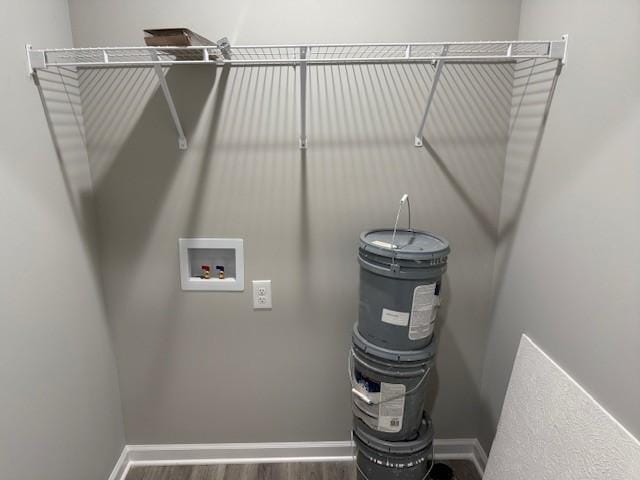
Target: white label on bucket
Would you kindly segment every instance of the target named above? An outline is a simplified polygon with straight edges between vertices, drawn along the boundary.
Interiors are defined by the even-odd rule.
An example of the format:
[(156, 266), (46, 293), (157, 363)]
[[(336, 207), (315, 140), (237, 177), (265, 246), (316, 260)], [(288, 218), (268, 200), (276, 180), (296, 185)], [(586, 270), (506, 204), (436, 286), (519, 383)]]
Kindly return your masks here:
[(389, 324), (406, 327), (409, 323), (409, 312), (400, 312), (387, 309), (383, 308), (382, 310), (381, 321)]
[(381, 382), (381, 402), (379, 406), (378, 430), (386, 432), (398, 432), (402, 429), (402, 424), (404, 409), (406, 387), (402, 384), (392, 384)]
[(433, 332), (435, 321), (437, 303), (438, 299), (435, 293), (436, 283), (425, 285), (420, 285), (414, 289), (412, 308), (410, 318), (408, 337), (411, 340), (419, 340), (430, 336)]
[(353, 395), (354, 410), (354, 414), (372, 429), (385, 432), (395, 433), (400, 431), (402, 427), (404, 410), (406, 386), (402, 384), (394, 384), (377, 381), (366, 377), (356, 370), (356, 377), (358, 381), (357, 387), (372, 403), (368, 403), (364, 401), (358, 395)]

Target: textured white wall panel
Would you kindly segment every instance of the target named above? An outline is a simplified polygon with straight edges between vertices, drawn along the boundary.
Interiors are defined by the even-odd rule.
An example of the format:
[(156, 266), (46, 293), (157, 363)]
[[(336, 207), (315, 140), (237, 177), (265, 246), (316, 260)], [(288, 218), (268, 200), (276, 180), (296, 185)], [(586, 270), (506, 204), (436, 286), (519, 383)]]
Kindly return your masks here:
[(524, 334), (520, 343), (498, 427), (497, 435), (493, 445), (483, 480), (514, 480), (527, 479), (546, 480), (577, 479), (581, 480), (624, 479), (640, 479), (640, 443), (561, 368)]

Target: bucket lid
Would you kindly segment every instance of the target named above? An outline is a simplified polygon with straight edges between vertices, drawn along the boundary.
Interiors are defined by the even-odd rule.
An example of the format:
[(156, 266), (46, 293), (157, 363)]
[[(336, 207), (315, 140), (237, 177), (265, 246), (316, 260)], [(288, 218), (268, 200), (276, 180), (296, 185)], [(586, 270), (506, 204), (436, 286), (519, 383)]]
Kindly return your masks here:
[(374, 253), (378, 255), (391, 258), (393, 256), (398, 259), (419, 260), (419, 261), (430, 260), (436, 258), (446, 257), (450, 251), (449, 241), (432, 233), (414, 230), (397, 229), (394, 243), (398, 248), (392, 248), (393, 229), (376, 229), (361, 233), (360, 238), (360, 248)]
[(353, 345), (358, 349), (372, 356), (379, 358), (396, 362), (425, 362), (431, 359), (435, 356), (436, 341), (434, 335), (428, 345), (422, 349), (414, 350), (395, 350), (389, 349), (373, 344), (363, 337), (359, 331), (358, 326), (358, 322), (356, 322), (353, 329), (352, 338)]
[(388, 453), (395, 454), (414, 454), (426, 450), (433, 443), (434, 433), (430, 417), (424, 412), (420, 427), (416, 437), (412, 439), (399, 441), (390, 441), (377, 438), (374, 433), (360, 427), (358, 422), (354, 422), (354, 438), (382, 454)]

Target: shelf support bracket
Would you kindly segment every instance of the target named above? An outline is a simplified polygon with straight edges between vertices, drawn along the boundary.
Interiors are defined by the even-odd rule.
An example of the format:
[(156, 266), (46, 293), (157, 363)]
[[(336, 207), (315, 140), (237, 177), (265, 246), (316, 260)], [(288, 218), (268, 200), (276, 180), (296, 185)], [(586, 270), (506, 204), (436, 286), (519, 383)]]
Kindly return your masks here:
[(223, 37), (217, 41), (216, 44), (218, 47), (224, 59), (229, 60), (231, 59), (231, 46), (229, 41), (227, 37)]
[(549, 58), (553, 58), (561, 60), (561, 62), (564, 66), (566, 64), (567, 56), (568, 34), (563, 34), (560, 41), (551, 41), (548, 56), (549, 54)]
[(27, 67), (28, 75), (32, 77), (34, 76), (36, 69), (42, 69), (46, 68), (46, 58), (44, 52), (40, 51), (34, 51), (29, 43), (25, 45), (27, 60)]
[[(422, 137), (423, 139), (423, 133), (427, 119), (435, 94), (436, 89), (438, 85), (445, 62), (446, 61), (442, 58), (437, 61), (436, 68), (431, 89), (428, 96), (423, 116), (414, 140), (414, 146), (419, 147), (423, 147)], [(448, 45), (444, 45), (441, 55), (443, 58), (447, 53), (448, 49)]]
[(300, 149), (307, 149), (306, 121), (306, 113), (307, 103), (306, 99), (307, 93), (307, 79), (308, 67), (307, 60), (309, 47), (305, 46), (300, 47), (300, 132), (299, 145)]
[[(158, 78), (159, 83), (164, 95), (178, 135), (178, 146), (180, 150), (187, 150), (187, 140), (178, 115), (173, 99), (165, 78), (164, 73), (160, 64), (154, 64), (154, 69)], [(153, 61), (158, 61), (158, 57), (156, 52), (152, 50), (151, 55)]]

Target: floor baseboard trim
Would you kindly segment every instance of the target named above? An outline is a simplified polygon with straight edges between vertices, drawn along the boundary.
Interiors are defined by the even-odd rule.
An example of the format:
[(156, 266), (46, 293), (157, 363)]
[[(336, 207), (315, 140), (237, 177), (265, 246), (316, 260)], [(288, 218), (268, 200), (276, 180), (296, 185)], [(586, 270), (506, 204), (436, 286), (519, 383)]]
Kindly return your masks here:
[[(108, 480), (125, 480), (129, 469), (133, 466), (186, 465), (236, 463), (323, 462), (352, 461), (355, 447), (351, 441), (325, 442), (246, 443), (218, 444), (178, 444), (126, 445)], [(436, 460), (445, 460), (462, 459), (472, 461), (482, 476), (488, 458), (477, 439), (435, 439), (434, 444), (435, 456)]]
[(487, 455), (480, 443), (476, 438), (470, 439), (434, 439), (435, 453), (436, 460), (455, 460), (453, 459), (468, 460), (473, 462), (479, 474), (482, 478), (487, 462)]
[(479, 439), (474, 439), (474, 449), (472, 457), (478, 471), (481, 477), (483, 476), (485, 471), (488, 460), (488, 456), (486, 452), (478, 440)]

